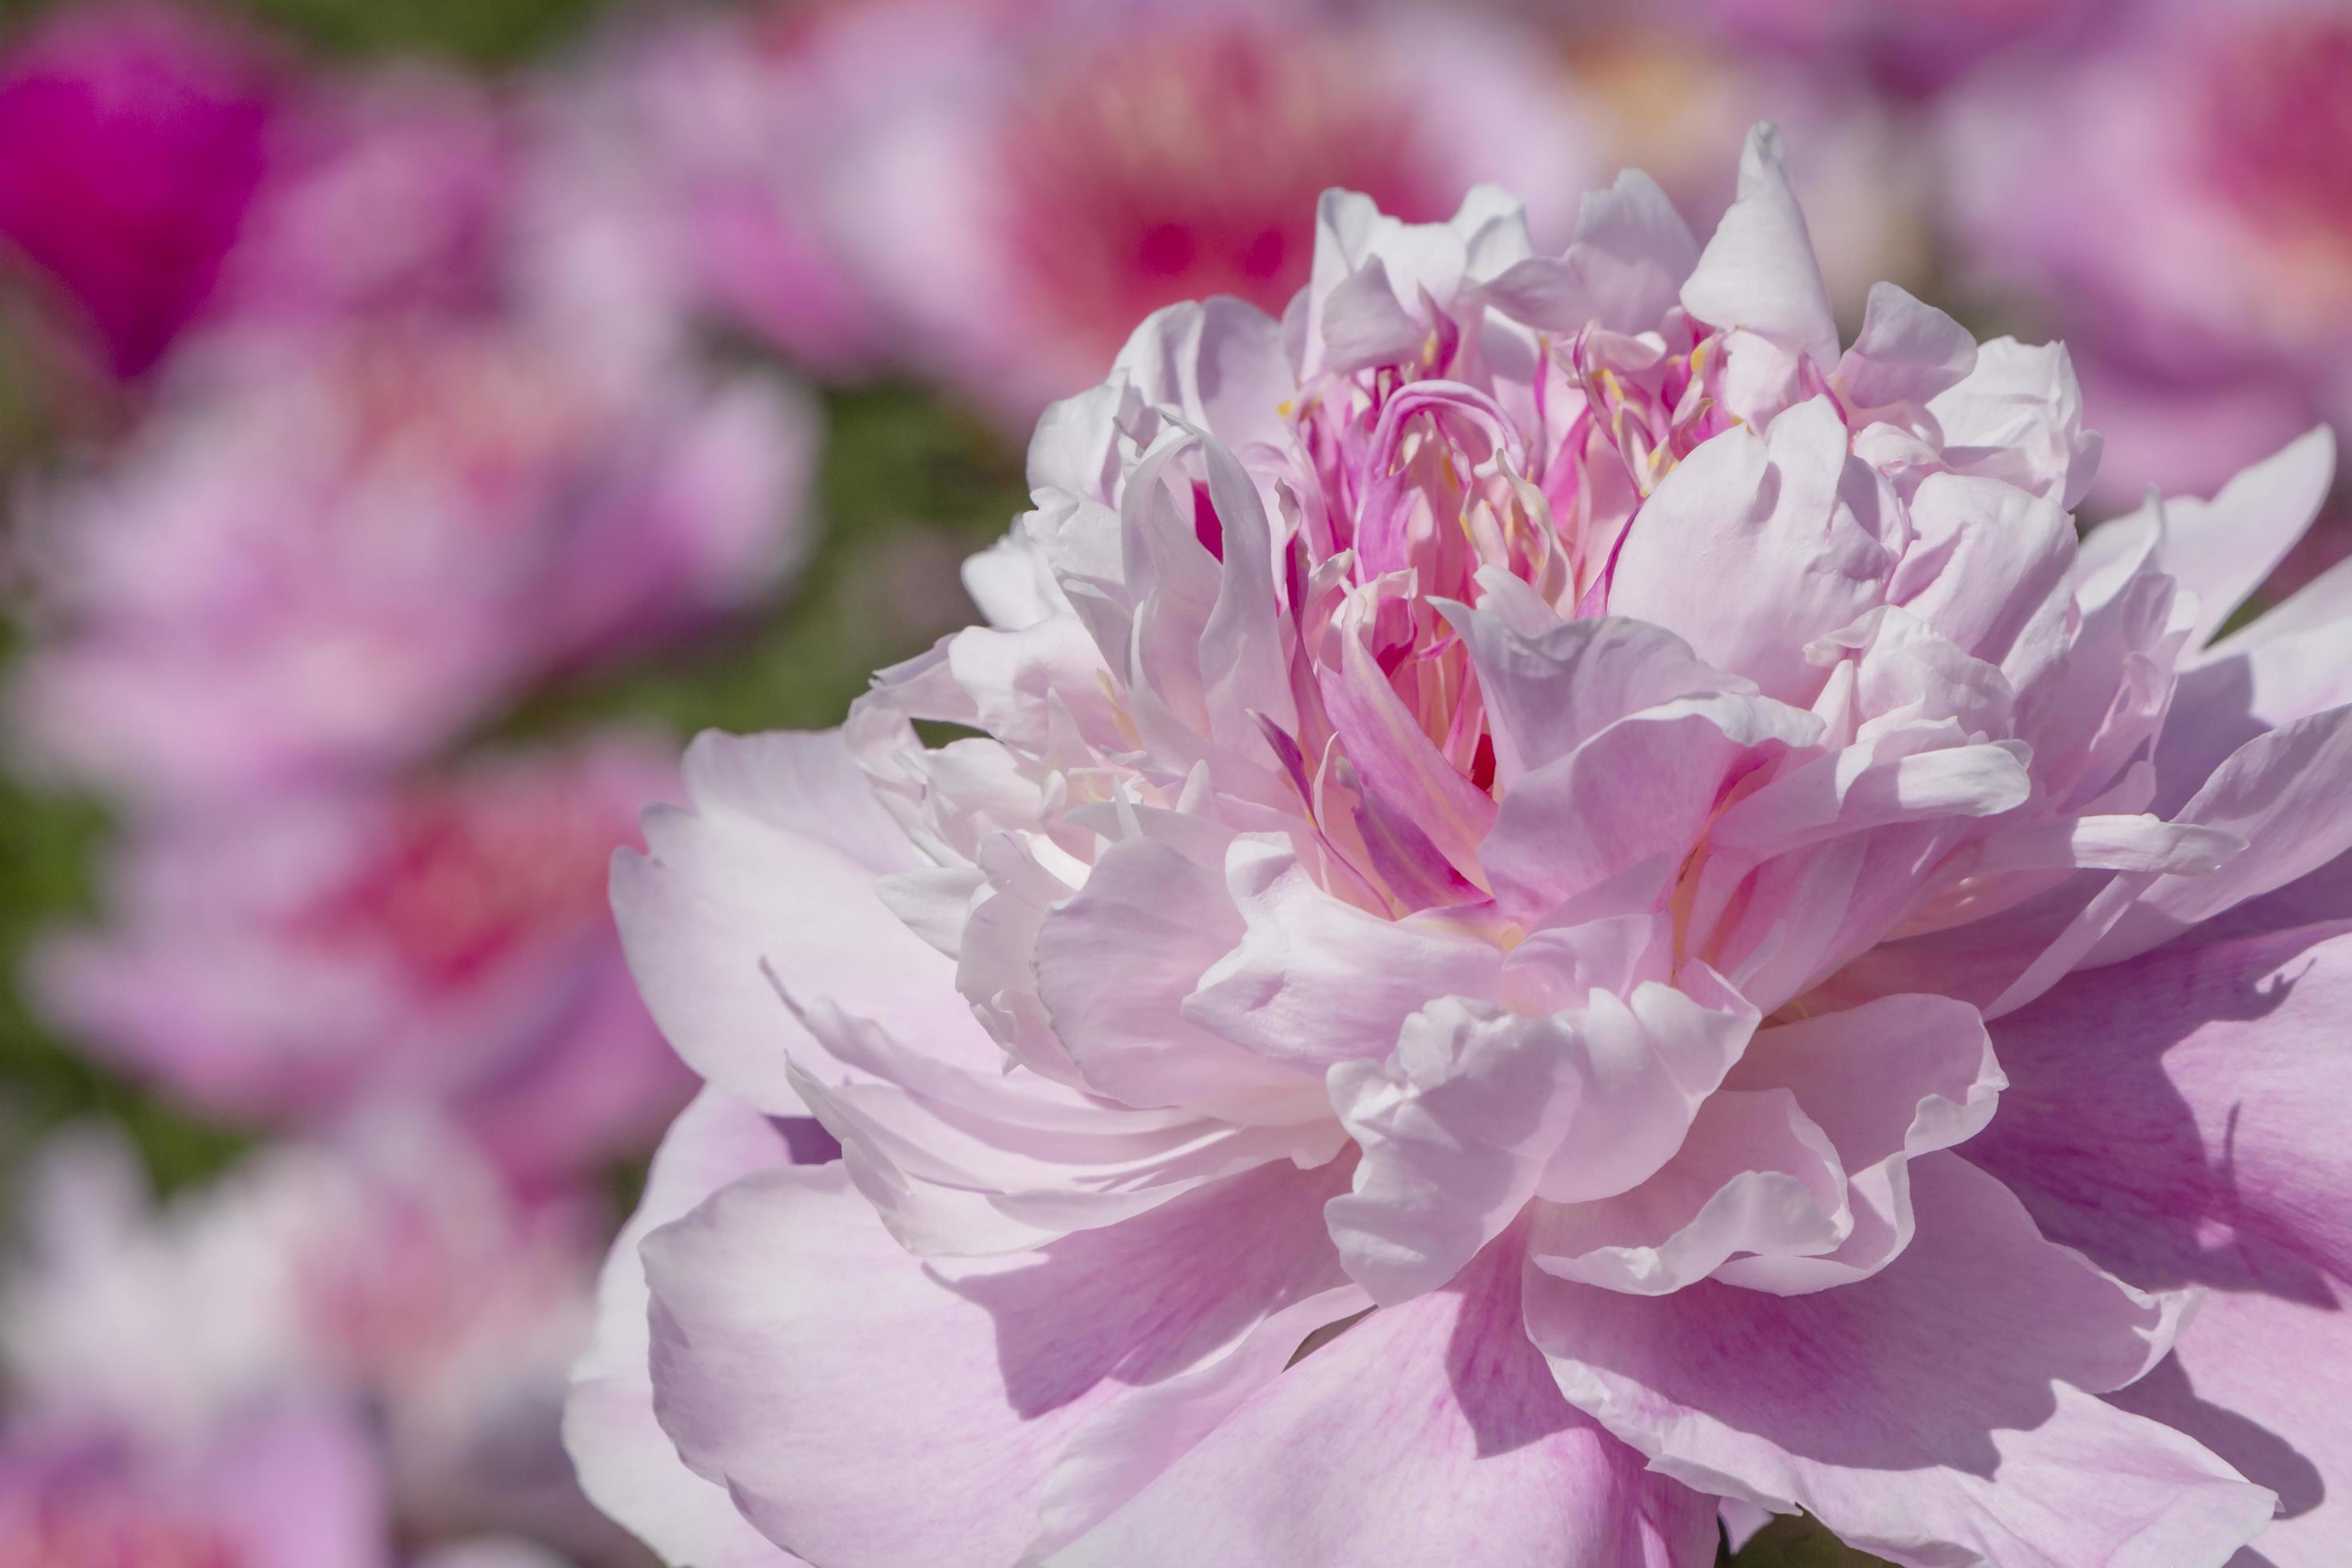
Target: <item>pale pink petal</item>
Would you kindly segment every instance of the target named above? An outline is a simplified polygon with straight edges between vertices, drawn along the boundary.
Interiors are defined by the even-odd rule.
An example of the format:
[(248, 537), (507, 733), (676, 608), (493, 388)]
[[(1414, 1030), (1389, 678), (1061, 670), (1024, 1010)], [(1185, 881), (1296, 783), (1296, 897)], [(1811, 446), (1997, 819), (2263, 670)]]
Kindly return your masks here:
[(643, 1249), (653, 1294), (653, 1376), (660, 1421), (695, 1471), (723, 1484), (763, 1533), (827, 1568), (1003, 1568), (1037, 1532), (1039, 1489), (1070, 1435), (1127, 1389), (1151, 1385), (1225, 1352), (1271, 1312), (1343, 1282), (1318, 1213), (1335, 1173), (1270, 1166), (1164, 1206), (1139, 1219), (983, 1265), (929, 1265), (898, 1247), (836, 1165), (781, 1170), (744, 1178), (647, 1239)]
[(1308, 1121), (1324, 1114), (1324, 1101), (1313, 1073), (1254, 1053), (1192, 1021), (1181, 1005), (1213, 965), (1242, 941), (1245, 929), (1219, 868), (1202, 865), (1168, 845), (1139, 837), (1113, 844), (1100, 856), (1079, 893), (1047, 913), (1034, 942), (1037, 991), (1064, 1045), (1094, 1088), (1134, 1107), (1185, 1105), (1257, 1122)]
[(1977, 347), (1973, 335), (1944, 311), (1925, 303), (1892, 283), (1879, 282), (1871, 286), (1857, 337), (1837, 365), (1836, 377), (1851, 402), (1864, 409), (1922, 404), (1965, 380), (1976, 365)]
[(2068, 981), (1994, 1028), (2012, 1083), (2000, 1114), (1967, 1152), (2011, 1184), (2046, 1232), (2135, 1283), (2155, 1289), (2200, 1286), (2209, 1291), (2167, 1366), (2117, 1397), (2126, 1407), (2176, 1425), (2281, 1497), (2282, 1520), (2256, 1543), (2262, 1560), (2284, 1568), (2317, 1568), (2340, 1561), (2352, 1500), (2339, 1494), (2352, 1451), (2345, 1414), (2352, 1396), (2352, 1349), (2344, 1306), (2352, 1293), (2352, 1148), (2341, 1133), (2352, 1088), (2352, 1049), (2343, 1027), (2352, 972), (2352, 938), (2341, 924), (2163, 952)]
[(1434, 1003), (1410, 1020), (1388, 1061), (1340, 1063), (1330, 1070), (1331, 1102), (1364, 1152), (1351, 1193), (1328, 1205), (1331, 1228), (1349, 1273), (1379, 1300), (1392, 1303), (1443, 1284), (1538, 1194), (1567, 1203), (1618, 1194), (1652, 1176), (1675, 1155), (1694, 1119), (1746, 1044), (1756, 1016), (1728, 987), (1708, 986), (1701, 967), (1684, 984), (1706, 1000), (1654, 983), (1638, 985), (1624, 998), (1596, 991), (1581, 1011), (1532, 1018), (1455, 998)]
[(1502, 907), (1530, 922), (1564, 902), (1662, 853), (1674, 865), (1687, 856), (1731, 786), (1818, 737), (1820, 721), (1800, 710), (1757, 698), (1679, 699), (1610, 724), (1567, 756), (1523, 777), (1507, 796), (1480, 854)]
[(1883, 598), (1895, 557), (1858, 518), (1842, 485), (1848, 458), (1846, 429), (1828, 399), (1818, 397), (1779, 416), (1764, 437), (1740, 427), (1708, 439), (1665, 477), (1631, 527), (1619, 553), (1608, 596), (1609, 613), (1642, 619), (1680, 635), (1706, 662), (1755, 681), (1766, 695), (1801, 706), (1811, 704), (1826, 677), (1802, 652), (1811, 642), (1854, 621)]
[(1229, 851), (1225, 876), (1246, 928), (1239, 942), (1207, 969), (1181, 1007), (1181, 1018), (1275, 1061), (1306, 1068), (1318, 1074), (1338, 1061), (1383, 1057), (1395, 1046), (1399, 1028), (1434, 994), (1494, 999), (1500, 991), (1502, 956), (1493, 943), (1430, 914), (1396, 921), (1366, 912), (1315, 884), (1284, 841), (1244, 837)]
[(808, 1038), (777, 993), (777, 978), (796, 995), (833, 997), (950, 1055), (987, 1061), (998, 1055), (955, 993), (952, 964), (903, 925), (875, 893), (876, 877), (917, 864), (910, 845), (884, 813), (835, 732), (820, 735), (706, 736), (688, 756), (687, 783), (696, 811), (656, 808), (646, 815), (647, 855), (621, 854), (614, 863), (614, 906), (634, 975), (670, 1043), (711, 1082), (753, 1107), (790, 1115), (802, 1108), (786, 1079), (787, 1054)]
[(1839, 342), (1834, 319), (1803, 217), (1787, 177), (1784, 148), (1778, 130), (1761, 124), (1750, 132), (1741, 155), (1738, 199), (1727, 212), (1681, 289), (1681, 301), (1691, 315), (1712, 326), (1749, 331), (1811, 357), (1825, 371), (1838, 361)]
[(1853, 1228), (1837, 1151), (1786, 1089), (1725, 1090), (1711, 1095), (1696, 1111), (1682, 1148), (1644, 1183), (1626, 1194), (1589, 1203), (1538, 1205), (1529, 1226), (1528, 1254), (1547, 1274), (1644, 1297), (1675, 1291), (1717, 1273), (1737, 1254), (1752, 1254), (1751, 1262), (1818, 1256), (1838, 1248)]
[(2218, 1568), (2268, 1522), (2273, 1498), (2174, 1431), (2116, 1410), (2080, 1392), (2129, 1383), (2169, 1345), (2178, 1309), (2117, 1285), (2074, 1254), (2046, 1242), (2000, 1185), (1948, 1152), (1913, 1165), (1920, 1237), (1895, 1265), (1864, 1282), (1800, 1297), (1772, 1297), (1709, 1282), (1662, 1298), (1636, 1298), (1528, 1273), (1529, 1326), (1567, 1395), (1670, 1476), (1781, 1512), (1802, 1506), (1853, 1544), (1913, 1568), (2065, 1568), (2086, 1562), (2132, 1568)]
[(2323, 426), (2296, 439), (2273, 456), (2238, 473), (2209, 501), (2181, 497), (2158, 502), (2162, 529), (2158, 558), (2161, 567), (2199, 596), (2199, 618), (2189, 646), (2200, 648), (2261, 584), (2310, 526), (2327, 497), (2335, 476), (2336, 444), (2333, 432)]
[(793, 1145), (776, 1121), (708, 1089), (676, 1121), (654, 1160), (638, 1209), (618, 1237), (599, 1280), (596, 1340), (574, 1368), (564, 1410), (564, 1442), (587, 1496), (668, 1562), (714, 1568), (791, 1568), (799, 1562), (760, 1534), (737, 1510), (725, 1489), (688, 1468), (656, 1418), (649, 1358), (648, 1292), (637, 1247), (650, 1232), (685, 1215), (719, 1188), (754, 1171), (793, 1162)]
[(1981, 343), (1972, 374), (1930, 401), (1929, 411), (1939, 424), (1946, 446), (1945, 459), (1954, 471), (2002, 479), (2074, 508), (2082, 500), (2097, 470), (2101, 441), (2095, 432), (2084, 429), (2084, 399), (2065, 348), (2059, 344), (2032, 346), (2002, 337)]
[(1043, 1559), (1054, 1568), (1166, 1568), (1206, 1563), (1245, 1568), (1376, 1563), (1386, 1568), (1454, 1568), (1469, 1551), (1483, 1564), (1608, 1564), (1610, 1568), (1706, 1568), (1715, 1561), (1716, 1500), (1642, 1468), (1639, 1458), (1559, 1399), (1520, 1327), (1517, 1249), (1500, 1244), (1444, 1290), (1374, 1312), (1262, 1386), (1150, 1486), (1076, 1542)]
[(1664, 191), (1645, 174), (1629, 169), (1620, 173), (1612, 187), (1587, 192), (1580, 206), (1572, 242), (1560, 258), (1536, 258), (1517, 263), (1484, 287), (1486, 298), (1507, 314), (1529, 325), (1571, 333), (1590, 323), (1629, 335), (1653, 329), (1673, 305), (1699, 258), (1698, 244)]
[(1504, 786), (1560, 758), (1619, 719), (1682, 698), (1743, 692), (1748, 685), (1702, 662), (1675, 634), (1642, 622), (1612, 616), (1556, 622), (1537, 632), (1521, 631), (1490, 610), (1451, 606), (1446, 616), (1470, 647), (1495, 739), (1498, 780)]

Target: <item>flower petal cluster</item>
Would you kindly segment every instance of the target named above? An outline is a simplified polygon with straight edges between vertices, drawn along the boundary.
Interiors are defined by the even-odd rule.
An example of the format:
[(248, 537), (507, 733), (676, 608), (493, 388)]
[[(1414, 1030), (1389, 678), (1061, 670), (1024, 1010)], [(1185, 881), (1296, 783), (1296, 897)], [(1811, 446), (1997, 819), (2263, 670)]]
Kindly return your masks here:
[[(691, 810), (656, 808), (613, 883), (630, 959), (658, 1022), (711, 1088), (671, 1136), (580, 1392), (571, 1439), (600, 1499), (677, 1562), (892, 1565), (1449, 1563), (1711, 1563), (1719, 1501), (1816, 1515), (1851, 1542), (1905, 1564), (2221, 1564), (2268, 1526), (2288, 1478), (2172, 1402), (2205, 1259), (2143, 1247), (2241, 1215), (2245, 1245), (2301, 1262), (2263, 1310), (2306, 1311), (2339, 1273), (2326, 1165), (2294, 1163), (2352, 1058), (2307, 1034), (2337, 955), (2351, 734), (2343, 584), (2329, 578), (2247, 629), (2220, 634), (2319, 507), (2334, 454), (2312, 436), (2203, 500), (2162, 501), (2079, 542), (2072, 517), (2098, 457), (2063, 349), (1989, 342), (1885, 285), (1843, 343), (1769, 127), (1744, 152), (1738, 199), (1703, 246), (1638, 174), (1588, 197), (1564, 253), (1539, 251), (1516, 203), (1482, 187), (1447, 224), (1410, 226), (1341, 191), (1320, 204), (1312, 281), (1281, 321), (1231, 299), (1153, 314), (1100, 386), (1049, 411), (1029, 453), (1035, 506), (966, 575), (987, 622), (884, 674), (839, 732), (702, 739), (686, 761)], [(2222, 1333), (2211, 1352), (2243, 1415), (2328, 1461), (2333, 1427)], [(2153, 983), (2183, 988), (2169, 1036), (2151, 1040), (2116, 999)], [(808, 1167), (770, 1119), (814, 1113), (841, 1162)], [(2264, 1173), (2257, 1193), (2226, 1185), (2223, 1122)], [(2203, 1060), (2230, 1048), (2272, 1053), (2252, 1085)], [(2276, 1114), (2231, 1121), (2226, 1098), (2276, 1087)], [(2288, 1526), (2274, 1562), (2319, 1562)], [(2209, 1173), (2153, 1194), (2150, 1170)]]

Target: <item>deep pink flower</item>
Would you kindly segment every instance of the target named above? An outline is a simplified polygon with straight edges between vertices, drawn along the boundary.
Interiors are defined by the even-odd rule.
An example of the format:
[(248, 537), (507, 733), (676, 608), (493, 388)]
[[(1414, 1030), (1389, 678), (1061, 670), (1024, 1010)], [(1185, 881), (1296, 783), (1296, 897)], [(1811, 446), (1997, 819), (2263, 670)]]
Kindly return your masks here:
[[(2314, 1479), (2343, 1471), (2337, 1354), (2275, 1363), (2284, 1335), (2332, 1345), (2345, 1183), (2333, 1114), (2352, 1079), (2333, 1005), (2346, 888), (2326, 867), (2352, 845), (2344, 573), (2227, 638), (2214, 635), (2317, 510), (2333, 461), (2323, 432), (2200, 500), (2166, 501), (2079, 542), (2070, 514), (2097, 457), (2063, 349), (1976, 342), (1942, 312), (1881, 287), (1843, 349), (1769, 129), (1743, 156), (1740, 196), (1703, 248), (1640, 174), (1589, 197), (1564, 255), (1539, 253), (1515, 202), (1482, 188), (1446, 226), (1405, 226), (1345, 192), (1323, 200), (1311, 285), (1283, 322), (1227, 300), (1151, 316), (1103, 384), (1049, 411), (1029, 454), (1036, 508), (966, 574), (988, 623), (885, 675), (839, 732), (702, 740), (686, 761), (692, 811), (656, 809), (614, 885), (631, 961), (657, 1020), (713, 1088), (672, 1134), (646, 1202), (659, 1226), (606, 1279), (618, 1299), (650, 1289), (645, 1381), (610, 1319), (570, 1435), (604, 1503), (683, 1563), (1102, 1566), (1712, 1563), (1719, 1500), (1812, 1515), (1898, 1563), (2220, 1566), (2253, 1538), (2281, 1568), (2322, 1563), (2343, 1537)], [(808, 1108), (844, 1145), (840, 1163), (804, 1167), (762, 1121)], [(928, 748), (912, 720), (978, 732)]]
[(274, 69), (247, 40), (179, 5), (131, 4), (70, 7), (22, 37), (0, 60), (0, 252), (12, 249), (40, 271), (77, 312), (107, 368), (126, 378), (146, 373), (206, 300), (265, 170), (269, 130), (282, 89)]
[(413, 1100), (443, 1108), (510, 1173), (526, 1183), (576, 1173), (645, 1142), (683, 1102), (685, 1079), (633, 994), (604, 901), (605, 868), (615, 847), (634, 841), (636, 806), (673, 787), (658, 747), (613, 738), (570, 752), (479, 760), (415, 780), (310, 798), (277, 796), (252, 812), (141, 827), (121, 853), (107, 929), (54, 940), (37, 970), (53, 1013), (101, 1056), (157, 1080), (191, 1104), (237, 1121), (318, 1127), (370, 1104)]
[(1974, 279), (1989, 288), (2029, 291), (2083, 355), (2085, 387), (2102, 410), (2111, 447), (2102, 492), (2118, 505), (2135, 505), (2148, 485), (2208, 488), (2315, 418), (2352, 426), (2352, 14), (2331, 5), (2280, 0), (2219, 8), (2183, 1), (2143, 6), (2137, 26), (2113, 30), (2106, 49), (2077, 65), (1988, 84), (1953, 105), (1945, 144), (1953, 179), (1954, 226)]
[(15, 695), (19, 731), (44, 761), (113, 789), (176, 807), (269, 784), (333, 778), (419, 755), (509, 700), (522, 686), (696, 625), (764, 591), (805, 546), (803, 503), (815, 453), (815, 414), (801, 397), (765, 380), (608, 363), (525, 323), (431, 320), (234, 334), (183, 365), (157, 413), (121, 458), (48, 495), (34, 510), (58, 636), (30, 663)]

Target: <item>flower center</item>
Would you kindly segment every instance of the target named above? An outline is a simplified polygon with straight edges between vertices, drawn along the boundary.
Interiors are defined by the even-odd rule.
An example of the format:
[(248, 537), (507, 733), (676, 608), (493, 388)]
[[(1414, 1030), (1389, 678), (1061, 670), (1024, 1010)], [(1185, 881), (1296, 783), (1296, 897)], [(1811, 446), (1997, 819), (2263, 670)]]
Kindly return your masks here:
[(1532, 408), (1507, 410), (1466, 383), (1476, 348), (1441, 314), (1417, 363), (1328, 378), (1288, 412), (1318, 495), (1303, 499), (1288, 584), (1303, 668), (1293, 684), (1320, 699), (1303, 707), (1298, 733), (1270, 736), (1357, 901), (1393, 913), (1483, 901), (1488, 894), (1475, 852), (1500, 795), (1495, 743), (1470, 657), (1445, 605), (1481, 606), (1496, 590), (1528, 594), (1564, 619), (1601, 613), (1614, 551), (1639, 504), (1685, 454), (1729, 424), (1710, 391), (1722, 356), (1713, 335), (1685, 350), (1589, 331), (1566, 342), (1538, 338)]

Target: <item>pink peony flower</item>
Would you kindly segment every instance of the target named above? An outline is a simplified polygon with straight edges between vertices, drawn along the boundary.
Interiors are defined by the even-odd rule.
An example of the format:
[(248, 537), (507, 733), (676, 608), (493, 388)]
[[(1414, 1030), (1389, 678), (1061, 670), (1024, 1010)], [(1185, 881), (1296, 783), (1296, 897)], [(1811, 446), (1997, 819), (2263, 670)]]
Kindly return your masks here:
[[(1025, 426), (1047, 401), (1087, 386), (1143, 314), (1173, 301), (1224, 293), (1277, 311), (1307, 277), (1314, 196), (1334, 184), (1370, 191), (1391, 211), (1437, 218), (1479, 179), (1508, 179), (1543, 195), (1577, 189), (1590, 171), (1595, 133), (1536, 39), (1498, 20), (1405, 3), (1357, 8), (1301, 0), (1267, 5), (1140, 3), (1108, 8), (1060, 0), (893, 0), (786, 24), (776, 67), (829, 115), (823, 145), (834, 158), (821, 209), (839, 251), (898, 329), (903, 358)], [(1537, 209), (1538, 227), (1565, 229), (1565, 204), (1547, 199)]]
[(270, 138), (270, 168), (226, 268), (216, 315), (290, 322), (421, 311), (486, 314), (518, 303), (519, 205), (537, 174), (520, 112), (499, 93), (460, 75), (405, 66), (320, 79), (292, 98)]
[(2352, 13), (2305, 0), (2263, 0), (2245, 6), (2152, 4), (2101, 53), (2073, 68), (1989, 83), (1953, 105), (1945, 144), (1953, 173), (1953, 225), (1975, 279), (1990, 289), (2029, 291), (2084, 353), (2085, 385), (2103, 413), (2111, 447), (2102, 493), (2123, 507), (2136, 504), (2148, 485), (2207, 488), (2315, 419), (2352, 422)]
[[(28, 1433), (96, 1434), (157, 1459), (235, 1459), (248, 1431), (275, 1432), (288, 1412), (343, 1443), (320, 1456), (365, 1495), (374, 1520), (358, 1563), (383, 1563), (393, 1515), (408, 1539), (444, 1539), (473, 1530), (521, 1531), (586, 1552), (614, 1544), (562, 1472), (555, 1408), (565, 1363), (585, 1338), (595, 1215), (572, 1201), (519, 1205), (462, 1142), (429, 1121), (377, 1118), (323, 1141), (279, 1145), (248, 1158), (214, 1184), (155, 1207), (142, 1194), (130, 1152), (114, 1142), (71, 1135), (42, 1151), (30, 1201), (36, 1244), (14, 1262), (0, 1322), (0, 1352), (17, 1417)], [(320, 1547), (316, 1556), (230, 1556), (203, 1568), (319, 1568), (345, 1562)], [(272, 1522), (298, 1521), (301, 1485), (280, 1479), (267, 1495)]]
[[(1589, 197), (1564, 255), (1539, 253), (1515, 203), (1481, 188), (1448, 225), (1406, 226), (1345, 192), (1322, 202), (1312, 283), (1283, 323), (1229, 300), (1151, 316), (1101, 385), (1051, 410), (1030, 449), (1036, 507), (966, 577), (989, 622), (886, 674), (839, 732), (701, 740), (686, 760), (691, 810), (656, 808), (614, 880), (625, 943), (656, 1018), (712, 1088), (671, 1134), (646, 1202), (659, 1226), (611, 1267), (609, 1293), (650, 1293), (644, 1381), (613, 1325), (576, 1398), (570, 1441), (605, 1505), (681, 1563), (1091, 1566), (1712, 1563), (1720, 1500), (1816, 1516), (1856, 1545), (1906, 1564), (2222, 1565), (2252, 1539), (2282, 1568), (2338, 1553), (2347, 1517), (2320, 1479), (2346, 1467), (2332, 1293), (2348, 1274), (2335, 1113), (2348, 1079), (2335, 988), (2346, 885), (2319, 872), (2352, 844), (2352, 731), (2340, 573), (2241, 633), (2214, 634), (2317, 510), (2333, 456), (2319, 434), (2201, 500), (2160, 503), (2079, 543), (2070, 516), (2096, 458), (2063, 350), (1972, 339), (1901, 289), (1881, 288), (1843, 351), (1771, 131), (1750, 138), (1738, 201), (1703, 247), (1638, 174)], [(761, 1121), (807, 1107), (845, 1148), (839, 1163), (801, 1166)], [(912, 720), (974, 732), (928, 748)]]
[[(616, 28), (565, 91), (550, 95), (566, 155), (593, 165), (570, 171), (572, 188), (593, 184), (652, 255), (640, 257), (644, 268), (672, 279), (675, 305), (772, 346), (811, 371), (839, 379), (866, 375), (888, 359), (893, 339), (877, 302), (858, 278), (835, 221), (848, 193), (835, 187), (844, 149), (878, 115), (903, 111), (908, 58), (926, 69), (938, 43), (901, 18), (917, 8), (896, 4), (876, 7), (728, 9)], [(901, 57), (880, 71), (885, 48)]]
[(633, 814), (643, 799), (670, 792), (674, 772), (656, 747), (618, 736), (563, 752), (480, 760), (407, 782), (310, 798), (274, 798), (261, 811), (142, 826), (122, 852), (107, 929), (52, 940), (37, 970), (53, 1014), (102, 1056), (158, 1081), (188, 1103), (233, 1121), (316, 1127), (385, 1101), (440, 1106), (510, 1174), (528, 1184), (575, 1175), (646, 1142), (683, 1102), (685, 1078), (633, 993), (604, 901), (605, 868), (615, 847), (634, 840)]
[(275, 70), (243, 37), (174, 5), (131, 4), (71, 8), (21, 36), (0, 59), (0, 253), (13, 251), (54, 284), (92, 341), (97, 358), (116, 375), (131, 378), (148, 371), (209, 297), (265, 170), (268, 135), (283, 89)]
[(46, 578), (61, 633), (28, 667), (16, 693), (16, 721), (32, 752), (55, 767), (143, 799), (179, 803), (222, 799), (258, 785), (336, 779), (419, 755), (501, 706), (527, 684), (695, 625), (764, 592), (805, 544), (802, 510), (817, 436), (808, 404), (765, 380), (603, 370), (525, 325), (412, 321), (296, 332), (236, 334), (185, 367), (155, 418), (118, 461), (63, 486), (38, 507)]
[(0, 1438), (0, 1568), (388, 1568), (391, 1559), (380, 1484), (360, 1421), (347, 1413), (291, 1408), (247, 1420), (217, 1434), (199, 1451), (158, 1451), (116, 1431), (34, 1428)]

